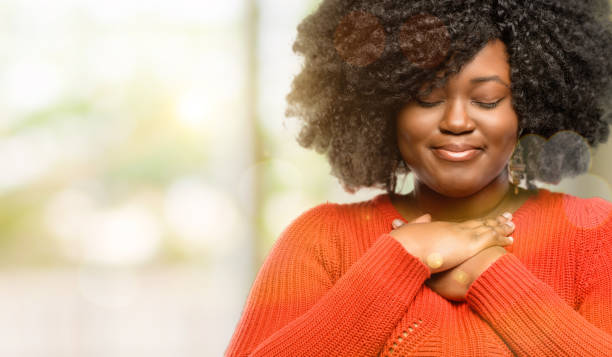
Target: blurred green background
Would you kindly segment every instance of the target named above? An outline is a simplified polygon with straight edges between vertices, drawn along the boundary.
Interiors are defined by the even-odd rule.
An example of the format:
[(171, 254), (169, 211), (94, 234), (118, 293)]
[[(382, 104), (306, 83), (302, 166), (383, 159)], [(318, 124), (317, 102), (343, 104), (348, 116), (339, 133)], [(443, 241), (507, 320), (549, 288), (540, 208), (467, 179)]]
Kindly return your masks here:
[[(239, 317), (253, 278), (275, 239), (286, 226), (304, 210), (326, 201), (351, 202), (369, 199), (381, 191), (364, 189), (351, 196), (341, 189), (322, 156), (297, 146), (295, 120), (284, 119), (285, 99), (293, 75), (298, 73), (301, 61), (290, 51), (298, 22), (318, 5), (319, 0), (303, 1), (242, 0), (210, 1), (177, 0), (131, 1), (58, 0), (51, 2), (28, 0), (5, 0), (0, 5), (0, 162), (0, 292), (3, 302), (0, 306), (0, 356), (215, 356), (223, 353)], [(549, 188), (587, 197), (612, 198), (609, 182), (612, 178), (611, 145), (604, 145), (595, 153), (590, 173)], [(410, 190), (409, 177), (402, 191)]]

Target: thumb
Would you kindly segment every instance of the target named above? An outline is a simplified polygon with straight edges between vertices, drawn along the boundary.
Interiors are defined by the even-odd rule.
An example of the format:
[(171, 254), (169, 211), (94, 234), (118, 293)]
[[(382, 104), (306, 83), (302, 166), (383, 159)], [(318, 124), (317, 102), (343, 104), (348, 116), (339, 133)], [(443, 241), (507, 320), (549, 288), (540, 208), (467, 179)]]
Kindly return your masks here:
[(409, 223), (430, 223), (431, 221), (431, 215), (428, 213), (418, 217)]
[(393, 229), (396, 229), (400, 227), (406, 223), (401, 219), (395, 219), (394, 221), (393, 219), (392, 225)]
[[(431, 222), (431, 215), (429, 214), (425, 214), (421, 216), (420, 216), (413, 220), (409, 222), (408, 223), (408, 224), (419, 223), (427, 223)], [(405, 224), (406, 224), (403, 220), (399, 219), (395, 219), (392, 223), (393, 228), (396, 229), (400, 227)]]

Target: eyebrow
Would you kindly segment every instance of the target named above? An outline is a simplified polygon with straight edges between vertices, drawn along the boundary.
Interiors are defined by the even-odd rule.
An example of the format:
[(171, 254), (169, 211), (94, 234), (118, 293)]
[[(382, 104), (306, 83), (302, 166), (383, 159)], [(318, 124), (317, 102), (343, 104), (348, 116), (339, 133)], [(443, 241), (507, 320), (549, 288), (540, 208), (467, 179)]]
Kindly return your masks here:
[(500, 83), (505, 86), (509, 88), (509, 85), (499, 78), (499, 76), (495, 75), (491, 76), (485, 77), (480, 77), (474, 78), (469, 81), (472, 83), (480, 83), (488, 81), (494, 81)]

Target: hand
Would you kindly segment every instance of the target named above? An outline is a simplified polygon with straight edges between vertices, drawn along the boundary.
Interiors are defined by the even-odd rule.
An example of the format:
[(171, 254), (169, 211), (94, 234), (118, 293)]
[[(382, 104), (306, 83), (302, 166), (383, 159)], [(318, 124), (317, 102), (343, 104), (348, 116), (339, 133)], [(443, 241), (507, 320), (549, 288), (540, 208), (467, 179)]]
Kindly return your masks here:
[(388, 233), (401, 243), (408, 252), (418, 258), (429, 267), (432, 275), (455, 267), (485, 249), (494, 246), (505, 246), (512, 243), (512, 238), (505, 237), (514, 230), (514, 225), (510, 222), (511, 214), (507, 213), (494, 219), (477, 219), (464, 222), (431, 222), (431, 217), (426, 214), (407, 224), (394, 225), (395, 229)]
[(481, 251), (477, 254), (454, 268), (432, 275), (425, 283), (428, 287), (446, 299), (456, 301), (464, 301), (470, 286), (491, 265), (500, 257), (508, 253), (505, 248), (498, 246), (492, 246)]

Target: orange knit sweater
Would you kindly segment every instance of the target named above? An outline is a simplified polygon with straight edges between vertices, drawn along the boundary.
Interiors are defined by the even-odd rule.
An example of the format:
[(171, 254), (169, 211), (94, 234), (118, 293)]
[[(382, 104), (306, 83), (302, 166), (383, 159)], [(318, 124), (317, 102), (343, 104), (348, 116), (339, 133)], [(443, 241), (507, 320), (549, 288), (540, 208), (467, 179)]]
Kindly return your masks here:
[(430, 277), (429, 269), (389, 235), (392, 220), (401, 217), (385, 193), (370, 200), (351, 204), (324, 203), (307, 210), (285, 229), (273, 247), (254, 282), (241, 317), (225, 355), (230, 356), (570, 356), (612, 356), (612, 204), (600, 198), (584, 199), (541, 189), (514, 213), (514, 244), (505, 248), (509, 253), (496, 260), (470, 287), (464, 302), (449, 301), (438, 295), (423, 283)]

